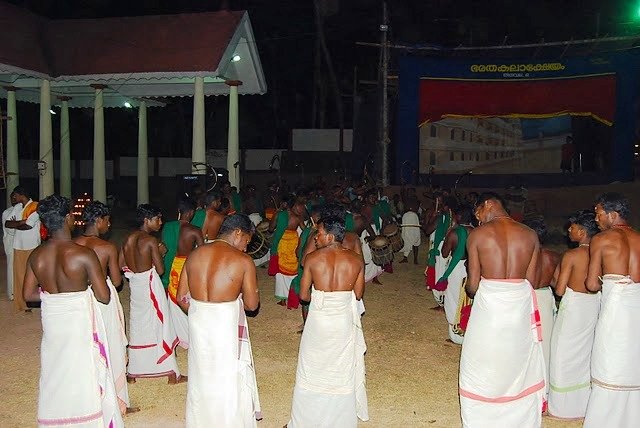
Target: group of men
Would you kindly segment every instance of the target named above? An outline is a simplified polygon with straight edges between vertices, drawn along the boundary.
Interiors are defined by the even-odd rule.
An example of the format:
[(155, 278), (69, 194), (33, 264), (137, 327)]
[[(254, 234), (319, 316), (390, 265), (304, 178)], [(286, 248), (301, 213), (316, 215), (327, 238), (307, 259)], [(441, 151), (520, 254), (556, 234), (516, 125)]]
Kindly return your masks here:
[[(475, 217), (480, 225), (469, 232), (466, 244), (467, 257), (466, 294), (474, 299), (463, 342), (460, 363), (459, 386), (462, 419), (464, 427), (514, 426), (541, 427), (541, 415), (546, 409), (551, 416), (567, 419), (583, 419), (585, 427), (634, 427), (640, 417), (640, 383), (635, 362), (640, 356), (640, 347), (631, 339), (633, 328), (640, 319), (640, 234), (628, 224), (629, 204), (624, 196), (614, 193), (603, 194), (595, 200), (595, 209), (578, 212), (569, 219), (569, 238), (577, 246), (560, 257), (540, 245), (545, 230), (542, 224), (531, 222), (533, 229), (512, 219), (497, 194), (487, 193), (480, 196), (475, 207)], [(556, 317), (554, 292), (563, 298)]]

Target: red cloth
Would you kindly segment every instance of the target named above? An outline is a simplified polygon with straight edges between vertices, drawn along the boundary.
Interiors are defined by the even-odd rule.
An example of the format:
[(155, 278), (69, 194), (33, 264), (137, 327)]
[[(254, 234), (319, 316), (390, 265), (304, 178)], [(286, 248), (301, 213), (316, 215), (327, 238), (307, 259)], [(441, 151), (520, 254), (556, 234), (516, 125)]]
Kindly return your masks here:
[(268, 268), (268, 275), (271, 276), (275, 276), (279, 271), (280, 273), (279, 266), (279, 259), (278, 254), (274, 254), (270, 256), (270, 258)]
[(461, 309), (459, 327), (464, 331), (466, 331), (471, 312), (472, 308), (472, 305), (467, 305)]
[(435, 285), (436, 280), (435, 275), (435, 266), (428, 266), (426, 272), (426, 278), (425, 283), (428, 290), (433, 289)]
[(434, 290), (439, 291), (444, 291), (447, 289), (448, 285), (448, 280), (446, 279), (441, 280), (437, 281), (433, 287)]
[(289, 290), (289, 292), (287, 302), (287, 309), (297, 309), (299, 306), (300, 302), (299, 297), (296, 293), (292, 286)]
[(393, 267), (392, 262), (389, 263), (383, 266), (383, 270), (387, 273), (393, 274)]

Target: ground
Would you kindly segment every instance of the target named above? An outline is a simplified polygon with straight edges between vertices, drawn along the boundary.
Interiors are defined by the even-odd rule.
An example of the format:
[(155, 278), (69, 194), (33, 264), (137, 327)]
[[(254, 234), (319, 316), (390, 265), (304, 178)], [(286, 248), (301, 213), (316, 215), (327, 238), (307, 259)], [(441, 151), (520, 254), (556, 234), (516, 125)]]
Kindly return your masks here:
[[(367, 285), (365, 296), (366, 313), (363, 318), (363, 329), (368, 348), (366, 362), (370, 421), (359, 425), (365, 427), (461, 427), (457, 386), (460, 347), (447, 341), (447, 324), (443, 313), (430, 310), (435, 304), (432, 294), (424, 288), (423, 265), (394, 263), (395, 273), (381, 276), (383, 285)], [(273, 297), (274, 279), (266, 275), (266, 269), (258, 268), (262, 305), (259, 315), (248, 320), (255, 362), (257, 379), (264, 418), (257, 426), (264, 428), (281, 427), (288, 421), (292, 396), (300, 335), (296, 333), (301, 322), (300, 312), (277, 306)], [(0, 258), (0, 282), (2, 289), (0, 305), (0, 323), (3, 327), (0, 333), (0, 366), (3, 371), (0, 381), (0, 395), (4, 403), (0, 408), (2, 427), (35, 426), (37, 404), (41, 327), (39, 311), (15, 314), (5, 295), (5, 260)], [(165, 379), (141, 379), (129, 387), (132, 405), (141, 407), (141, 412), (125, 417), (127, 427), (178, 427), (184, 425), (186, 394), (186, 384), (168, 386)], [(543, 427), (580, 427), (579, 422), (567, 423), (544, 418)], [(180, 369), (187, 370), (187, 353), (179, 347), (177, 352)], [(128, 317), (129, 294), (127, 288), (119, 295)], [(426, 255), (423, 243), (419, 259), (424, 262)], [(401, 258), (396, 253), (396, 263)]]

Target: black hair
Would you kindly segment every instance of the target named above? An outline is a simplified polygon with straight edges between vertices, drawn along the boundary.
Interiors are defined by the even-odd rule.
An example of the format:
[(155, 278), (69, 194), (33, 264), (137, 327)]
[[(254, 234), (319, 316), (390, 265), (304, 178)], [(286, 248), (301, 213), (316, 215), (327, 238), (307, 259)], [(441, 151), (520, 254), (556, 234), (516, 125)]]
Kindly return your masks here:
[(145, 219), (151, 219), (157, 216), (161, 216), (162, 214), (160, 209), (156, 207), (149, 204), (141, 204), (137, 207), (136, 214), (136, 222), (138, 226), (142, 226)]
[(217, 236), (224, 236), (229, 234), (236, 230), (249, 234), (253, 234), (255, 231), (255, 226), (248, 216), (244, 214), (232, 214), (234, 215), (227, 216), (222, 223)]
[(321, 218), (319, 223), (322, 224), (327, 234), (331, 234), (335, 236), (335, 241), (342, 242), (344, 238), (345, 234), (345, 219), (338, 216), (329, 216)]
[(569, 223), (578, 225), (585, 229), (589, 237), (593, 237), (595, 234), (599, 233), (599, 228), (595, 219), (595, 213), (591, 210), (581, 210), (569, 217)]
[(298, 200), (297, 196), (293, 194), (290, 194), (286, 196), (285, 201), (287, 204), (287, 206), (290, 210), (298, 201)]
[(52, 195), (45, 198), (38, 203), (37, 212), (42, 222), (50, 233), (62, 229), (65, 223), (65, 217), (71, 213), (71, 203), (70, 199), (59, 195)]
[(480, 206), (481, 205), (485, 202), (491, 200), (492, 200), (499, 203), (503, 208), (507, 208), (505, 202), (501, 196), (494, 192), (483, 192), (483, 193), (479, 195), (477, 200), (476, 203), (476, 207)]
[(13, 189), (13, 193), (16, 194), (17, 194), (27, 197), (25, 198), (30, 198), (31, 196), (30, 192), (23, 186), (22, 185), (18, 185)]
[(600, 204), (606, 213), (614, 212), (618, 213), (620, 217), (626, 220), (630, 213), (630, 208), (628, 199), (623, 195), (619, 193), (615, 192), (607, 192), (609, 193), (604, 193), (598, 196), (595, 201), (596, 206)]
[(220, 192), (216, 190), (212, 190), (212, 191), (207, 192), (205, 199), (205, 204), (207, 207), (213, 202), (221, 200), (222, 196)]
[(457, 209), (458, 205), (456, 198), (452, 196), (447, 196), (443, 198), (443, 205), (454, 211)]
[(473, 210), (471, 206), (466, 204), (458, 206), (455, 212), (460, 218), (459, 220), (461, 224), (474, 224), (475, 220), (476, 220), (474, 214)]
[(523, 223), (530, 228), (535, 231), (538, 237), (540, 244), (543, 244), (548, 232), (546, 223), (543, 218), (531, 218)]
[(179, 200), (178, 205), (178, 211), (182, 214), (183, 214), (190, 211), (195, 211), (196, 207), (196, 202), (191, 198), (187, 197), (183, 197)]
[(106, 217), (111, 215), (109, 207), (105, 204), (99, 201), (93, 201), (85, 206), (82, 216), (83, 221), (84, 221), (86, 226), (95, 224), (98, 219)]
[(220, 207), (219, 205), (218, 211), (221, 212), (227, 209), (230, 209), (231, 206), (230, 201), (228, 198), (224, 197), (221, 199)]
[(346, 217), (346, 209), (342, 205), (335, 203), (330, 203), (320, 207), (319, 206), (321, 218), (334, 216), (339, 217), (345, 219)]
[(351, 202), (351, 210), (353, 213), (360, 214), (362, 210), (362, 201), (356, 199)]

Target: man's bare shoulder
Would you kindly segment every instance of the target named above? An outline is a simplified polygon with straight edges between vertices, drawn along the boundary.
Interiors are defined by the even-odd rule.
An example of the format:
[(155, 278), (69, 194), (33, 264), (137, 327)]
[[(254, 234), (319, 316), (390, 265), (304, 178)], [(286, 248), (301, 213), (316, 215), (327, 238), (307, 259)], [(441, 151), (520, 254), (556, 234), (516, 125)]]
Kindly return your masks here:
[(189, 233), (200, 233), (201, 231), (201, 229), (189, 223), (186, 223), (182, 225), (183, 229), (183, 230)]

